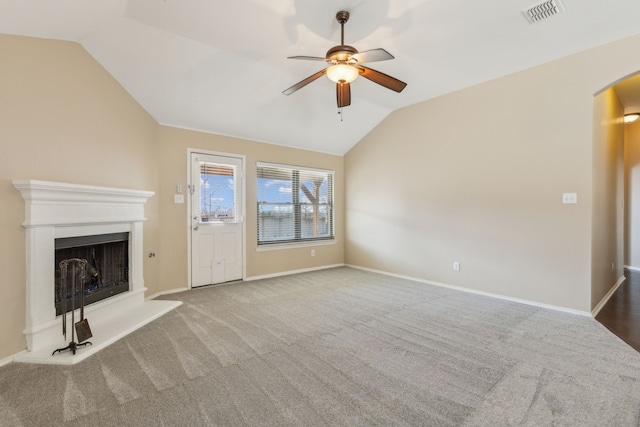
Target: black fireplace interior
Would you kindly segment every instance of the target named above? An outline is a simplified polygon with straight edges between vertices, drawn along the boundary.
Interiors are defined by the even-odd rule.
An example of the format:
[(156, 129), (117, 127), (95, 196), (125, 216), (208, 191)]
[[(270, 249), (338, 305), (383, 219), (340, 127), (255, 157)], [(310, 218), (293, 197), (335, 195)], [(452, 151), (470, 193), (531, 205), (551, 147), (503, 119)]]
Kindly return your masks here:
[[(80, 292), (84, 288), (84, 302), (85, 306), (129, 290), (129, 232), (55, 239), (55, 298), (56, 316), (60, 315), (71, 310), (72, 304), (76, 308), (80, 308)], [(80, 286), (80, 278), (76, 278), (76, 286), (75, 295), (72, 295), (71, 287), (67, 282), (67, 293), (63, 296), (61, 279), (60, 262), (71, 258), (87, 259), (86, 273), (83, 286)]]

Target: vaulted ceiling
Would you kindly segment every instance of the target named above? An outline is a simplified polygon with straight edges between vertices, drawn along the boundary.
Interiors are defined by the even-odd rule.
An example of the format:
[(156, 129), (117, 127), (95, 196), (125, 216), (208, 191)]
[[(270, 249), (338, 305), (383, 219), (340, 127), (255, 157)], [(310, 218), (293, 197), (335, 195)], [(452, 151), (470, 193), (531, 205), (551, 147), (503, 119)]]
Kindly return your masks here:
[[(0, 0), (0, 33), (77, 41), (161, 124), (343, 155), (393, 110), (559, 58), (640, 32), (640, 2), (636, 0), (559, 0), (562, 12), (532, 25), (522, 12), (541, 2), (534, 0), (321, 0), (237, 0), (227, 1), (181, 0)], [(323, 62), (291, 60), (288, 55), (324, 56), (328, 49), (340, 43), (340, 27), (334, 15), (342, 9), (352, 14), (345, 28), (345, 42), (361, 51), (383, 47), (396, 59), (370, 65), (409, 84), (404, 91), (398, 94), (361, 77), (351, 84), (352, 104), (337, 115), (335, 85), (324, 76), (288, 97), (281, 91), (325, 67)]]

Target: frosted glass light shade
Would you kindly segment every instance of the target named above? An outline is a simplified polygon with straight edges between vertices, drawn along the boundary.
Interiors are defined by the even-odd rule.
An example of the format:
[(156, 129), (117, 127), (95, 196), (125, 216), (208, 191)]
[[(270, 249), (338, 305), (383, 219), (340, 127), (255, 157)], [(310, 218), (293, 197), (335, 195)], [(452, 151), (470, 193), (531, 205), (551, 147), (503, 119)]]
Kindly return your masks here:
[(336, 83), (349, 83), (353, 81), (358, 77), (359, 73), (358, 69), (353, 66), (345, 64), (338, 64), (330, 66), (327, 70), (327, 75), (329, 79)]
[(627, 123), (633, 122), (637, 120), (640, 116), (640, 114), (638, 113), (632, 113), (628, 114), (625, 114), (624, 117), (624, 122)]

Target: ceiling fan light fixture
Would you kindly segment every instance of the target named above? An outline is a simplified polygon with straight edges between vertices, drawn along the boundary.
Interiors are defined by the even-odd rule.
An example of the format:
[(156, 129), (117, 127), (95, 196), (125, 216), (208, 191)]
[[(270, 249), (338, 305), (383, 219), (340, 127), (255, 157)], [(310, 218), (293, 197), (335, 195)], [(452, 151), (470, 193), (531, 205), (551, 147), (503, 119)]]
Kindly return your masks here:
[(359, 72), (357, 68), (348, 64), (340, 63), (328, 67), (326, 73), (329, 79), (336, 83), (350, 83), (355, 80), (359, 76)]
[(391, 76), (362, 65), (364, 63), (385, 61), (394, 59), (393, 55), (381, 48), (360, 52), (355, 48), (344, 43), (344, 25), (349, 18), (349, 11), (339, 11), (335, 16), (341, 27), (341, 40), (340, 44), (329, 49), (325, 57), (299, 56), (292, 56), (287, 58), (327, 62), (328, 67), (321, 70), (281, 92), (286, 95), (290, 95), (300, 89), (324, 75), (336, 84), (336, 97), (338, 108), (347, 107), (351, 102), (351, 90), (350, 85), (360, 74), (364, 78), (391, 90), (399, 93), (405, 88), (407, 84)]
[(636, 121), (639, 117), (640, 119), (640, 113), (630, 113), (624, 115), (624, 123), (628, 123)]

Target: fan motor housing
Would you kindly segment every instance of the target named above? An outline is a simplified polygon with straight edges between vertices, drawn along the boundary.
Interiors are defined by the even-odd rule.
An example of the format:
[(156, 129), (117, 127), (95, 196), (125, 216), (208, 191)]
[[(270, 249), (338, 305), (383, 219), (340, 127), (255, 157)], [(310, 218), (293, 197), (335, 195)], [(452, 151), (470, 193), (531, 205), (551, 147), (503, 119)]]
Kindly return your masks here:
[(327, 51), (326, 56), (327, 60), (343, 61), (347, 61), (351, 55), (357, 54), (358, 50), (352, 46), (346, 45), (339, 45), (333, 47)]

